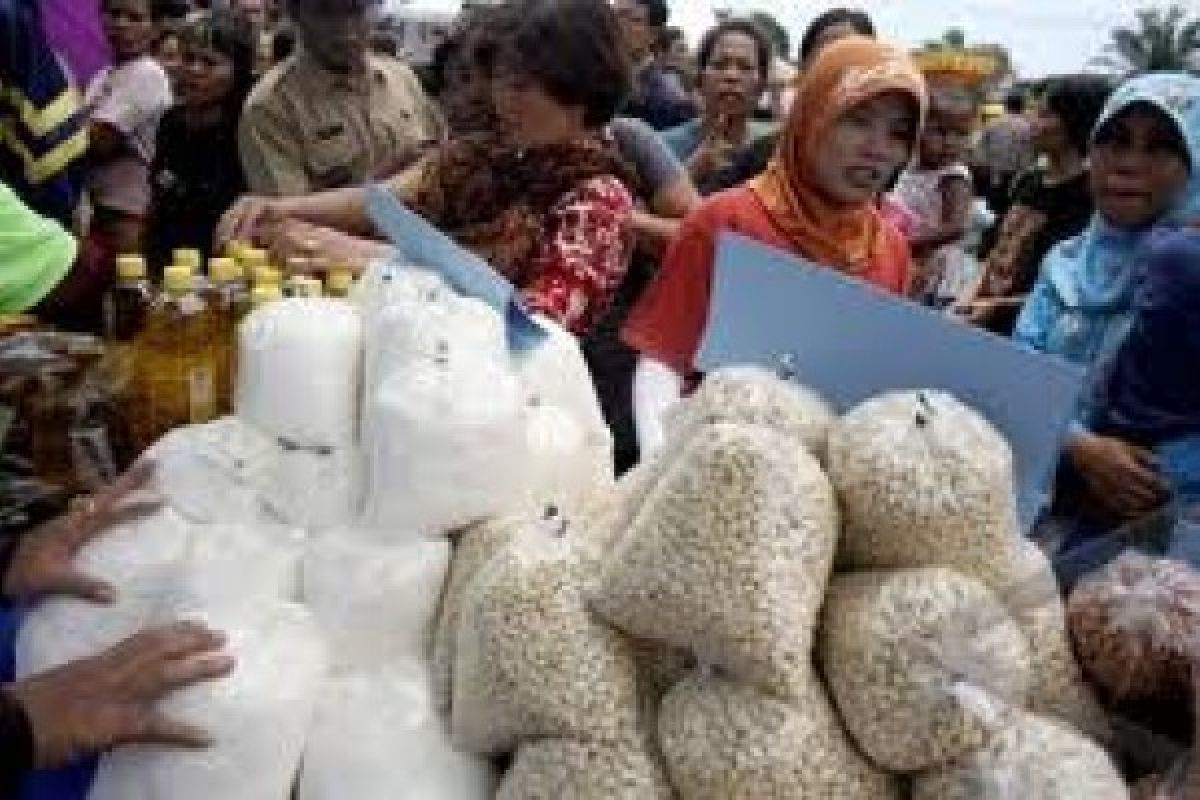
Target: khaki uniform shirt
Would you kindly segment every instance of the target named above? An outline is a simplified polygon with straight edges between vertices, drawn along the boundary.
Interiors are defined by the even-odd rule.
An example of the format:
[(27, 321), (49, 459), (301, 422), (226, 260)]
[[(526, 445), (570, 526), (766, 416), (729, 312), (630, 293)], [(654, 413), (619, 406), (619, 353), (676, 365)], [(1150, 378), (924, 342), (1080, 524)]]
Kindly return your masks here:
[(444, 135), (444, 122), (411, 70), (398, 60), (370, 55), (367, 73), (350, 76), (329, 72), (300, 51), (265, 75), (247, 100), (239, 128), (240, 155), (250, 190), (256, 194), (292, 195), (350, 186), (392, 175), (407, 166)]

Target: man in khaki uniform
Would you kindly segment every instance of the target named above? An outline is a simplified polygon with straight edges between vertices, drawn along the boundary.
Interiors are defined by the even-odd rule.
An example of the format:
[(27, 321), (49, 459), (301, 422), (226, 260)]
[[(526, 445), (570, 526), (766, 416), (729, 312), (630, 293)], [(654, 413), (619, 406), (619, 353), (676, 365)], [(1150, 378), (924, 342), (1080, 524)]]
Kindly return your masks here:
[(394, 174), (412, 163), (444, 134), (439, 112), (423, 91), (412, 70), (397, 61), (369, 53), (370, 13), (377, 0), (287, 0), (284, 6), (297, 36), (297, 52), (263, 77), (249, 97), (240, 123), (239, 142), (241, 158), (251, 192), (260, 195), (295, 195), (354, 185)]

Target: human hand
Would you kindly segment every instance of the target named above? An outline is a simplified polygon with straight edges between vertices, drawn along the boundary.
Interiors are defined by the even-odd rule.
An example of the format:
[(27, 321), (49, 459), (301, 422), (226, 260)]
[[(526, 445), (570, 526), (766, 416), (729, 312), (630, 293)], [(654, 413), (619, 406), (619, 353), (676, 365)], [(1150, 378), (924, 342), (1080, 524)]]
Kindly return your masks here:
[(1169, 487), (1158, 471), (1153, 455), (1148, 451), (1115, 438), (1088, 433), (1078, 437), (1068, 446), (1068, 455), (1083, 479), (1090, 496), (1102, 509), (1121, 519), (1130, 519), (1153, 510), (1163, 503), (1169, 495)]
[(234, 241), (257, 242), (260, 236), (260, 229), (269, 218), (283, 215), (285, 211), (282, 199), (250, 195), (245, 195), (237, 200), (234, 204), (222, 217), (218, 224), (213, 243), (215, 251), (223, 251), (227, 244)]
[(951, 315), (972, 325), (980, 326), (990, 321), (998, 309), (1000, 304), (994, 300), (988, 299), (981, 299), (965, 304), (956, 304), (950, 307)]
[(71, 511), (42, 525), (19, 540), (9, 568), (3, 578), (3, 597), (27, 602), (34, 601), (48, 595), (70, 595), (101, 604), (111, 603), (115, 597), (115, 590), (107, 582), (81, 572), (74, 563), (76, 554), (89, 542), (106, 532), (112, 525), (147, 512), (154, 504), (125, 505), (124, 501), (134, 492), (144, 486), (153, 474), (153, 463), (144, 459), (107, 487), (83, 502), (75, 504)]
[(714, 128), (706, 134), (691, 157), (687, 160), (687, 169), (694, 179), (699, 180), (726, 167), (731, 163), (736, 147), (726, 132), (728, 127), (725, 116), (717, 120)]
[(23, 680), (10, 687), (11, 696), (23, 707), (33, 733), (35, 766), (42, 768), (61, 766), (93, 753), (133, 743), (199, 748), (212, 744), (207, 733), (163, 716), (155, 709), (159, 700), (173, 690), (225, 676), (235, 667), (232, 657), (219, 652), (225, 641), (223, 636), (195, 623), (182, 622), (141, 632), (100, 655), (71, 663)]

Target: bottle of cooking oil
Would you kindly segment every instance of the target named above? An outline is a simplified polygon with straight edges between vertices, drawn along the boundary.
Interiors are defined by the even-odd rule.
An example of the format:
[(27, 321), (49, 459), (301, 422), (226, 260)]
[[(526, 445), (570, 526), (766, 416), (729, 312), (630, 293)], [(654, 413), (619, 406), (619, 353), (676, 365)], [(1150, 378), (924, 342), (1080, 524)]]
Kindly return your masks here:
[(141, 350), (137, 342), (144, 329), (155, 300), (155, 290), (149, 279), (146, 261), (141, 255), (128, 254), (117, 258), (117, 281), (103, 299), (103, 313), (107, 355), (107, 360), (117, 395), (126, 414), (136, 417), (145, 403), (142, 394), (144, 365), (140, 363)]
[(104, 299), (104, 321), (105, 337), (110, 344), (130, 343), (134, 340), (144, 325), (153, 300), (153, 287), (149, 279), (146, 261), (142, 256), (130, 254), (118, 257), (116, 264), (117, 280)]
[(243, 277), (242, 268), (230, 257), (211, 259), (209, 267), (209, 285), (205, 290), (205, 298), (210, 309), (214, 330), (211, 338), (216, 356), (217, 407), (222, 414), (232, 411), (233, 393), (236, 375), (237, 327), (241, 320), (251, 308), (249, 289)]
[(272, 302), (279, 300), (283, 298), (281, 287), (277, 284), (261, 284), (255, 286), (251, 293), (251, 303), (253, 308), (257, 309)]
[(172, 251), (173, 266), (180, 266), (189, 268), (193, 274), (201, 271), (204, 265), (203, 260), (203, 255), (199, 249), (191, 248), (178, 248)]
[(147, 408), (140, 438), (150, 438), (141, 445), (146, 446), (165, 433), (179, 426), (210, 421), (217, 416), (218, 345), (214, 340), (214, 315), (204, 296), (196, 290), (196, 280), (187, 266), (173, 266), (164, 271), (164, 286), (151, 312), (140, 343)]
[(241, 266), (247, 250), (252, 246), (243, 240), (231, 240), (224, 246), (223, 255), (226, 257), (231, 258)]
[(269, 255), (266, 250), (247, 246), (242, 249), (239, 261), (246, 275), (252, 277), (256, 271), (269, 265)]
[(325, 289), (326, 295), (332, 298), (347, 299), (354, 282), (354, 275), (348, 268), (340, 267), (332, 270), (327, 274)]
[(283, 283), (283, 275), (282, 271), (275, 267), (265, 265), (260, 267), (255, 268), (251, 274), (254, 287), (263, 286), (273, 286), (282, 289)]

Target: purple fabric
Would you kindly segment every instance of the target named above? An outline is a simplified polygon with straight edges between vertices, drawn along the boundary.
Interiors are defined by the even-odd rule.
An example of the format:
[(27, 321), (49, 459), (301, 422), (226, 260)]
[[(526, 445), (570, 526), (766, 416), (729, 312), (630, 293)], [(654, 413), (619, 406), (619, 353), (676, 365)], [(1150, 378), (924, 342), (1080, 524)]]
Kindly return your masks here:
[(100, 15), (100, 0), (40, 0), (43, 30), (52, 49), (66, 62), (76, 86), (86, 87), (96, 73), (110, 63), (111, 58)]

